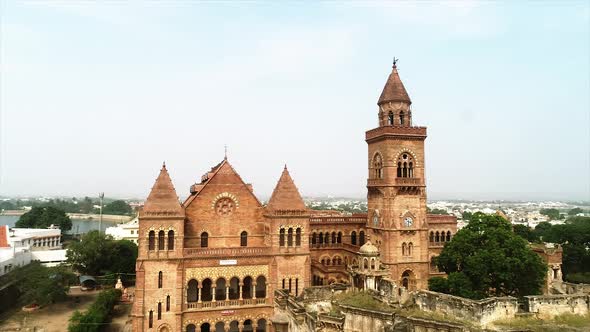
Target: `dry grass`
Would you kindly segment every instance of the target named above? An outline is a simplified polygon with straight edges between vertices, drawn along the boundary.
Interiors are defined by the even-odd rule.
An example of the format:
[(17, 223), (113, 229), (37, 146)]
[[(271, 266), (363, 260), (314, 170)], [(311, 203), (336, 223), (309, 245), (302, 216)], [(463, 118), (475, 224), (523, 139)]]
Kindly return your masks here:
[(586, 331), (590, 330), (590, 314), (585, 315), (563, 314), (555, 317), (553, 319), (547, 320), (538, 319), (533, 317), (525, 317), (493, 322), (495, 326), (514, 329), (527, 329), (534, 332), (553, 332), (576, 331)]

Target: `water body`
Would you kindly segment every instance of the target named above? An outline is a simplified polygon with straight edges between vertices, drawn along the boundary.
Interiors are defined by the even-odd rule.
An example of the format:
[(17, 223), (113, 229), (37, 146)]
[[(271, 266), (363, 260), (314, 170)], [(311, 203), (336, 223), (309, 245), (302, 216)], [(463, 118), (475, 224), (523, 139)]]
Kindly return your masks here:
[[(92, 230), (98, 230), (99, 226), (99, 220), (77, 219), (72, 219), (72, 229), (64, 233), (71, 234), (83, 234), (88, 232)], [(16, 223), (20, 216), (9, 216), (0, 215), (0, 225), (7, 225), (10, 227), (14, 227), (15, 223)], [(108, 227), (114, 226), (119, 222), (113, 221), (105, 221), (103, 220), (101, 229), (102, 233)]]

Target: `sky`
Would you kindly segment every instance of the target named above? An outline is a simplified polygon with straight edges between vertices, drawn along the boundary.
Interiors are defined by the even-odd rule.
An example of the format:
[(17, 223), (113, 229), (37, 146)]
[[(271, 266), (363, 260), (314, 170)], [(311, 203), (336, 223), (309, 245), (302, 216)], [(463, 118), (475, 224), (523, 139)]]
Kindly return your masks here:
[(429, 127), (426, 143), (426, 171), (429, 199), (461, 199), (590, 200), (590, 5), (589, 1), (325, 2), (259, 2), (135, 1), (0, 1), (0, 195), (96, 195), (101, 192), (110, 197), (146, 198), (164, 160), (181, 199), (206, 171), (223, 159), (226, 144), (230, 163), (261, 199), (269, 197), (286, 163), (302, 195), (366, 197), (367, 151), (364, 132), (377, 126), (377, 100), (391, 69), (393, 57), (399, 58), (398, 70), (413, 103), (413, 123)]

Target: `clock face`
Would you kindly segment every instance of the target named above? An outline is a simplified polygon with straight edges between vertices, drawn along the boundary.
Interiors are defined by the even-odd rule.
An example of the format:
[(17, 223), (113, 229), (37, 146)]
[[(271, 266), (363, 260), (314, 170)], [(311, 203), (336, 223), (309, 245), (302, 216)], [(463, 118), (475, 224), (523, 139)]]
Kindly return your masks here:
[(411, 227), (413, 224), (413, 219), (410, 217), (406, 217), (404, 220), (404, 225), (407, 227)]

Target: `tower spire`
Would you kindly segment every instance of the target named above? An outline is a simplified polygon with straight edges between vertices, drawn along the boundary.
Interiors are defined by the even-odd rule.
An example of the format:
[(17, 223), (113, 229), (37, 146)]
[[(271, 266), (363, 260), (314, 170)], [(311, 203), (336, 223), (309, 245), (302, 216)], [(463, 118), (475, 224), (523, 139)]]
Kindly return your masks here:
[(397, 69), (397, 65), (398, 59), (394, 57), (392, 71), (384, 87), (381, 95), (378, 101), (378, 105), (389, 102), (404, 102), (408, 104), (412, 104), (410, 98), (401, 80)]

